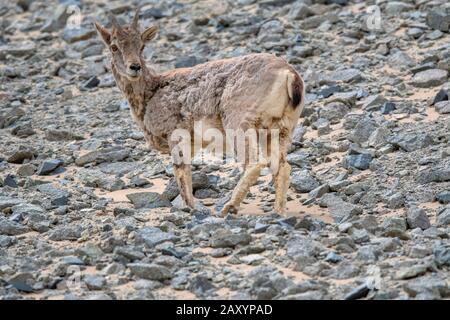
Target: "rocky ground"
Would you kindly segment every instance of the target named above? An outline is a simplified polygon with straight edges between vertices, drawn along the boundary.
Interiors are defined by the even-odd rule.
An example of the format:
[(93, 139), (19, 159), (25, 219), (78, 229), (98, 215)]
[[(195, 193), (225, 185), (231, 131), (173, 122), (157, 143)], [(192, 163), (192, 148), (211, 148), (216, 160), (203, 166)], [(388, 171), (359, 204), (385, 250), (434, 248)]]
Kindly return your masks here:
[[(138, 1), (76, 0), (44, 1), (20, 0), (0, 4), (0, 299), (237, 299), (440, 299), (450, 297), (450, 110), (449, 93), (450, 49), (450, 6), (446, 0), (377, 1), (381, 20), (370, 6), (374, 1), (211, 0), (143, 1), (141, 25), (159, 24), (161, 30), (156, 40), (144, 51), (149, 62), (160, 71), (253, 52), (270, 52), (286, 58), (304, 77), (307, 87), (306, 106), (295, 133), (289, 159), (293, 169), (288, 197), (288, 219), (271, 213), (274, 191), (266, 171), (246, 199), (241, 216), (217, 217), (216, 210), (234, 188), (240, 173), (237, 167), (213, 162), (194, 165), (194, 185), (198, 206), (192, 212), (181, 206), (169, 159), (147, 148), (109, 71), (107, 52), (92, 28), (93, 18), (108, 26), (107, 12), (111, 11), (124, 22), (130, 18)], [(81, 13), (81, 19), (69, 18), (70, 12)]]

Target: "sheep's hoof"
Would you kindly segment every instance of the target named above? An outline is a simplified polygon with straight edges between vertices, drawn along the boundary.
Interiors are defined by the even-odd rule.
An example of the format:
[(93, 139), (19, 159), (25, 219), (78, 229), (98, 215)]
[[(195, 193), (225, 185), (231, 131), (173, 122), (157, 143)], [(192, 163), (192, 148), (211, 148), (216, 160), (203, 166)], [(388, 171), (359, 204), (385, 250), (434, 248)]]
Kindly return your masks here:
[(220, 213), (220, 216), (223, 217), (227, 215), (228, 213), (231, 214), (237, 214), (238, 212), (237, 208), (234, 205), (230, 204), (226, 204), (223, 208)]
[(282, 217), (286, 218), (287, 216), (286, 210), (278, 207), (274, 207), (274, 212)]

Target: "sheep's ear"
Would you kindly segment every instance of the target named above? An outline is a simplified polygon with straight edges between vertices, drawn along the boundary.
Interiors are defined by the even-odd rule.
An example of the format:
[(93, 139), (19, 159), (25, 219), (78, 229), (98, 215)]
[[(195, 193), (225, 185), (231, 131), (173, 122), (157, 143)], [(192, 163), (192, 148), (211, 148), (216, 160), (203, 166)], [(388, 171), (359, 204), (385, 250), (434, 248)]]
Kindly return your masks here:
[(94, 24), (98, 34), (100, 35), (104, 43), (108, 46), (110, 45), (111, 41), (111, 35), (109, 31), (98, 23), (99, 22), (94, 22)]
[(153, 39), (156, 35), (158, 30), (158, 27), (156, 26), (152, 26), (148, 28), (143, 32), (142, 31), (141, 38), (144, 43), (149, 41)]

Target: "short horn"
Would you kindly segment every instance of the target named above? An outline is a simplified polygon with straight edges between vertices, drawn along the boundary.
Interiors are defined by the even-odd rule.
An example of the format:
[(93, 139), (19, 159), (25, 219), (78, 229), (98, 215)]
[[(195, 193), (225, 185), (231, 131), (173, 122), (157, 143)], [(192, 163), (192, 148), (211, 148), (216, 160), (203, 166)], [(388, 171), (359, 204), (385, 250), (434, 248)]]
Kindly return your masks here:
[(131, 26), (136, 29), (138, 28), (139, 24), (139, 17), (141, 6), (138, 6), (135, 13), (134, 18), (133, 18)]
[(113, 27), (119, 30), (121, 30), (121, 27), (119, 23), (113, 14), (110, 14), (111, 24), (112, 22)]

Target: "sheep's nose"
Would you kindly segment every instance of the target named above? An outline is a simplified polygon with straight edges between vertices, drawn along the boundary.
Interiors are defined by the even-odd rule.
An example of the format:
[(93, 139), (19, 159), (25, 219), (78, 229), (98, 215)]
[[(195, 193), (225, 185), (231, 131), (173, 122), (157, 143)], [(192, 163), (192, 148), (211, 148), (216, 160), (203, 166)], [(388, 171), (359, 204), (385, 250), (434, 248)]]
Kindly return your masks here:
[(130, 70), (135, 71), (136, 71), (136, 72), (140, 70), (141, 68), (140, 64), (134, 63), (129, 66)]

